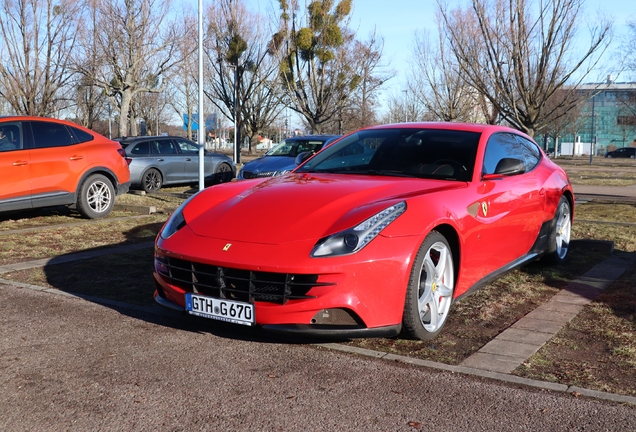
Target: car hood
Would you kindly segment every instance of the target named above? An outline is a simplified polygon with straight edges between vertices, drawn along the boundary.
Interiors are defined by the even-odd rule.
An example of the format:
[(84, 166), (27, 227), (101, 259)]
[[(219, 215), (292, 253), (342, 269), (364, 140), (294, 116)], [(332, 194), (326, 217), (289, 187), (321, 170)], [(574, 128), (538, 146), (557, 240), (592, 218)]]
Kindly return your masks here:
[(467, 183), (408, 178), (359, 176), (355, 175), (319, 175), (299, 173), (259, 180), (251, 180), (230, 183), (206, 189), (193, 198), (183, 211), (189, 227), (196, 235), (218, 239), (266, 244), (282, 244), (321, 238), (354, 226), (387, 207), (400, 201), (413, 199), (436, 192), (465, 187)]
[(291, 170), (296, 168), (295, 157), (285, 156), (263, 156), (263, 157), (256, 159), (245, 164), (243, 168), (244, 171), (248, 171), (257, 174), (263, 172), (279, 171), (284, 170)]

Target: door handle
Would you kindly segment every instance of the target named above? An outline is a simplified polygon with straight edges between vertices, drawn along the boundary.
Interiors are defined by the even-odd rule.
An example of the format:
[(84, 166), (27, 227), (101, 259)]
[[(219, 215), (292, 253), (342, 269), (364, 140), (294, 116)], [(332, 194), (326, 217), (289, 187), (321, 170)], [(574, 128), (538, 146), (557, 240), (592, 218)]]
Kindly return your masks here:
[(155, 160), (162, 162), (165, 160), (162, 158), (158, 158)]
[(70, 160), (74, 161), (75, 160), (79, 160), (83, 159), (83, 156), (79, 155), (74, 155), (70, 157)]
[(29, 162), (27, 161), (19, 160), (14, 162), (13, 161), (13, 166), (23, 166), (28, 164)]
[(191, 161), (193, 159), (188, 158), (184, 159), (187, 161)]

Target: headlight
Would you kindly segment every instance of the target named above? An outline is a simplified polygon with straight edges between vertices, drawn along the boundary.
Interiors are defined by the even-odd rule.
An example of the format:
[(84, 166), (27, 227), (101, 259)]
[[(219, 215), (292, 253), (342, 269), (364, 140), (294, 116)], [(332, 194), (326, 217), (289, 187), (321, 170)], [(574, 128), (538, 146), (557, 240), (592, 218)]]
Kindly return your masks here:
[(406, 210), (406, 203), (402, 201), (383, 210), (352, 228), (330, 236), (320, 240), (311, 252), (311, 257), (324, 257), (350, 254), (358, 252), (372, 240), (385, 228)]
[(183, 211), (185, 207), (189, 202), (197, 194), (195, 194), (180, 205), (168, 220), (162, 229), (160, 235), (163, 239), (167, 239), (175, 233), (186, 225), (186, 221), (184, 216)]

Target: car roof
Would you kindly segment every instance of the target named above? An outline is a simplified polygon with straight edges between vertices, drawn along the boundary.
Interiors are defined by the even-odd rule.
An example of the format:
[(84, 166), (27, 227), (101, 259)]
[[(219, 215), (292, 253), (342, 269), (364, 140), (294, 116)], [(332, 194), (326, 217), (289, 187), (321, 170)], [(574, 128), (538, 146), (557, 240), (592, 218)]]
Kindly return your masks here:
[(95, 136), (99, 136), (104, 137), (101, 134), (86, 127), (72, 121), (50, 117), (37, 116), (19, 115), (7, 115), (5, 116), (0, 116), (0, 121), (4, 122), (7, 121), (43, 121), (56, 123), (61, 124), (79, 129), (89, 133)]
[(127, 142), (139, 140), (150, 139), (182, 139), (194, 142), (186, 137), (178, 136), (161, 135), (157, 136), (150, 135), (146, 135), (144, 136), (140, 136), (124, 137), (116, 138), (117, 140), (122, 141), (127, 141)]
[(295, 136), (284, 139), (286, 140), (322, 140), (340, 137), (342, 135), (305, 135), (303, 136)]

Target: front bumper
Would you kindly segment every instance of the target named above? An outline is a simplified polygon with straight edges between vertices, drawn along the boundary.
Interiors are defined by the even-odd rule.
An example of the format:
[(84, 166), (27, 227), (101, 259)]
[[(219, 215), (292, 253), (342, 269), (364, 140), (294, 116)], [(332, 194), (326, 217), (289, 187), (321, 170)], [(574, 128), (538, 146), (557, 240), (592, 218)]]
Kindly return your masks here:
[[(206, 291), (206, 284), (211, 286), (217, 278), (221, 287), (235, 282), (228, 279), (234, 269), (256, 275), (248, 298), (226, 297), (254, 303), (256, 324), (271, 330), (323, 334), (338, 333), (341, 329), (351, 333), (370, 334), (377, 331), (382, 334), (396, 334), (401, 324), (412, 259), (419, 245), (418, 239), (413, 237), (384, 238), (380, 236), (355, 255), (330, 258), (310, 258), (309, 253), (314, 242), (289, 244), (282, 246), (251, 243), (234, 242), (228, 252), (223, 250), (228, 241), (189, 235), (187, 226), (174, 237), (157, 240), (154, 278), (158, 292), (157, 303), (174, 309), (185, 310), (185, 292), (196, 292), (216, 298), (230, 296), (229, 292), (219, 294), (219, 287)], [(299, 281), (299, 276), (312, 276), (312, 287), (299, 294), (292, 285), (289, 289), (290, 296), (281, 301), (266, 300), (258, 289), (271, 287), (260, 278), (264, 273), (287, 276), (287, 280)], [(178, 268), (168, 263), (166, 259), (181, 261), (187, 265)], [(180, 270), (190, 268), (191, 261), (192, 274), (183, 274)]]
[[(401, 331), (402, 325), (400, 324), (373, 328), (369, 328), (358, 326), (339, 326), (312, 324), (307, 325), (295, 324), (268, 324), (260, 326), (265, 330), (280, 333), (295, 335), (308, 336), (322, 338), (357, 338), (396, 337)], [(179, 312), (186, 313), (185, 309), (179, 305), (168, 300), (161, 295), (161, 289), (159, 285), (154, 294), (155, 301), (161, 306)]]

